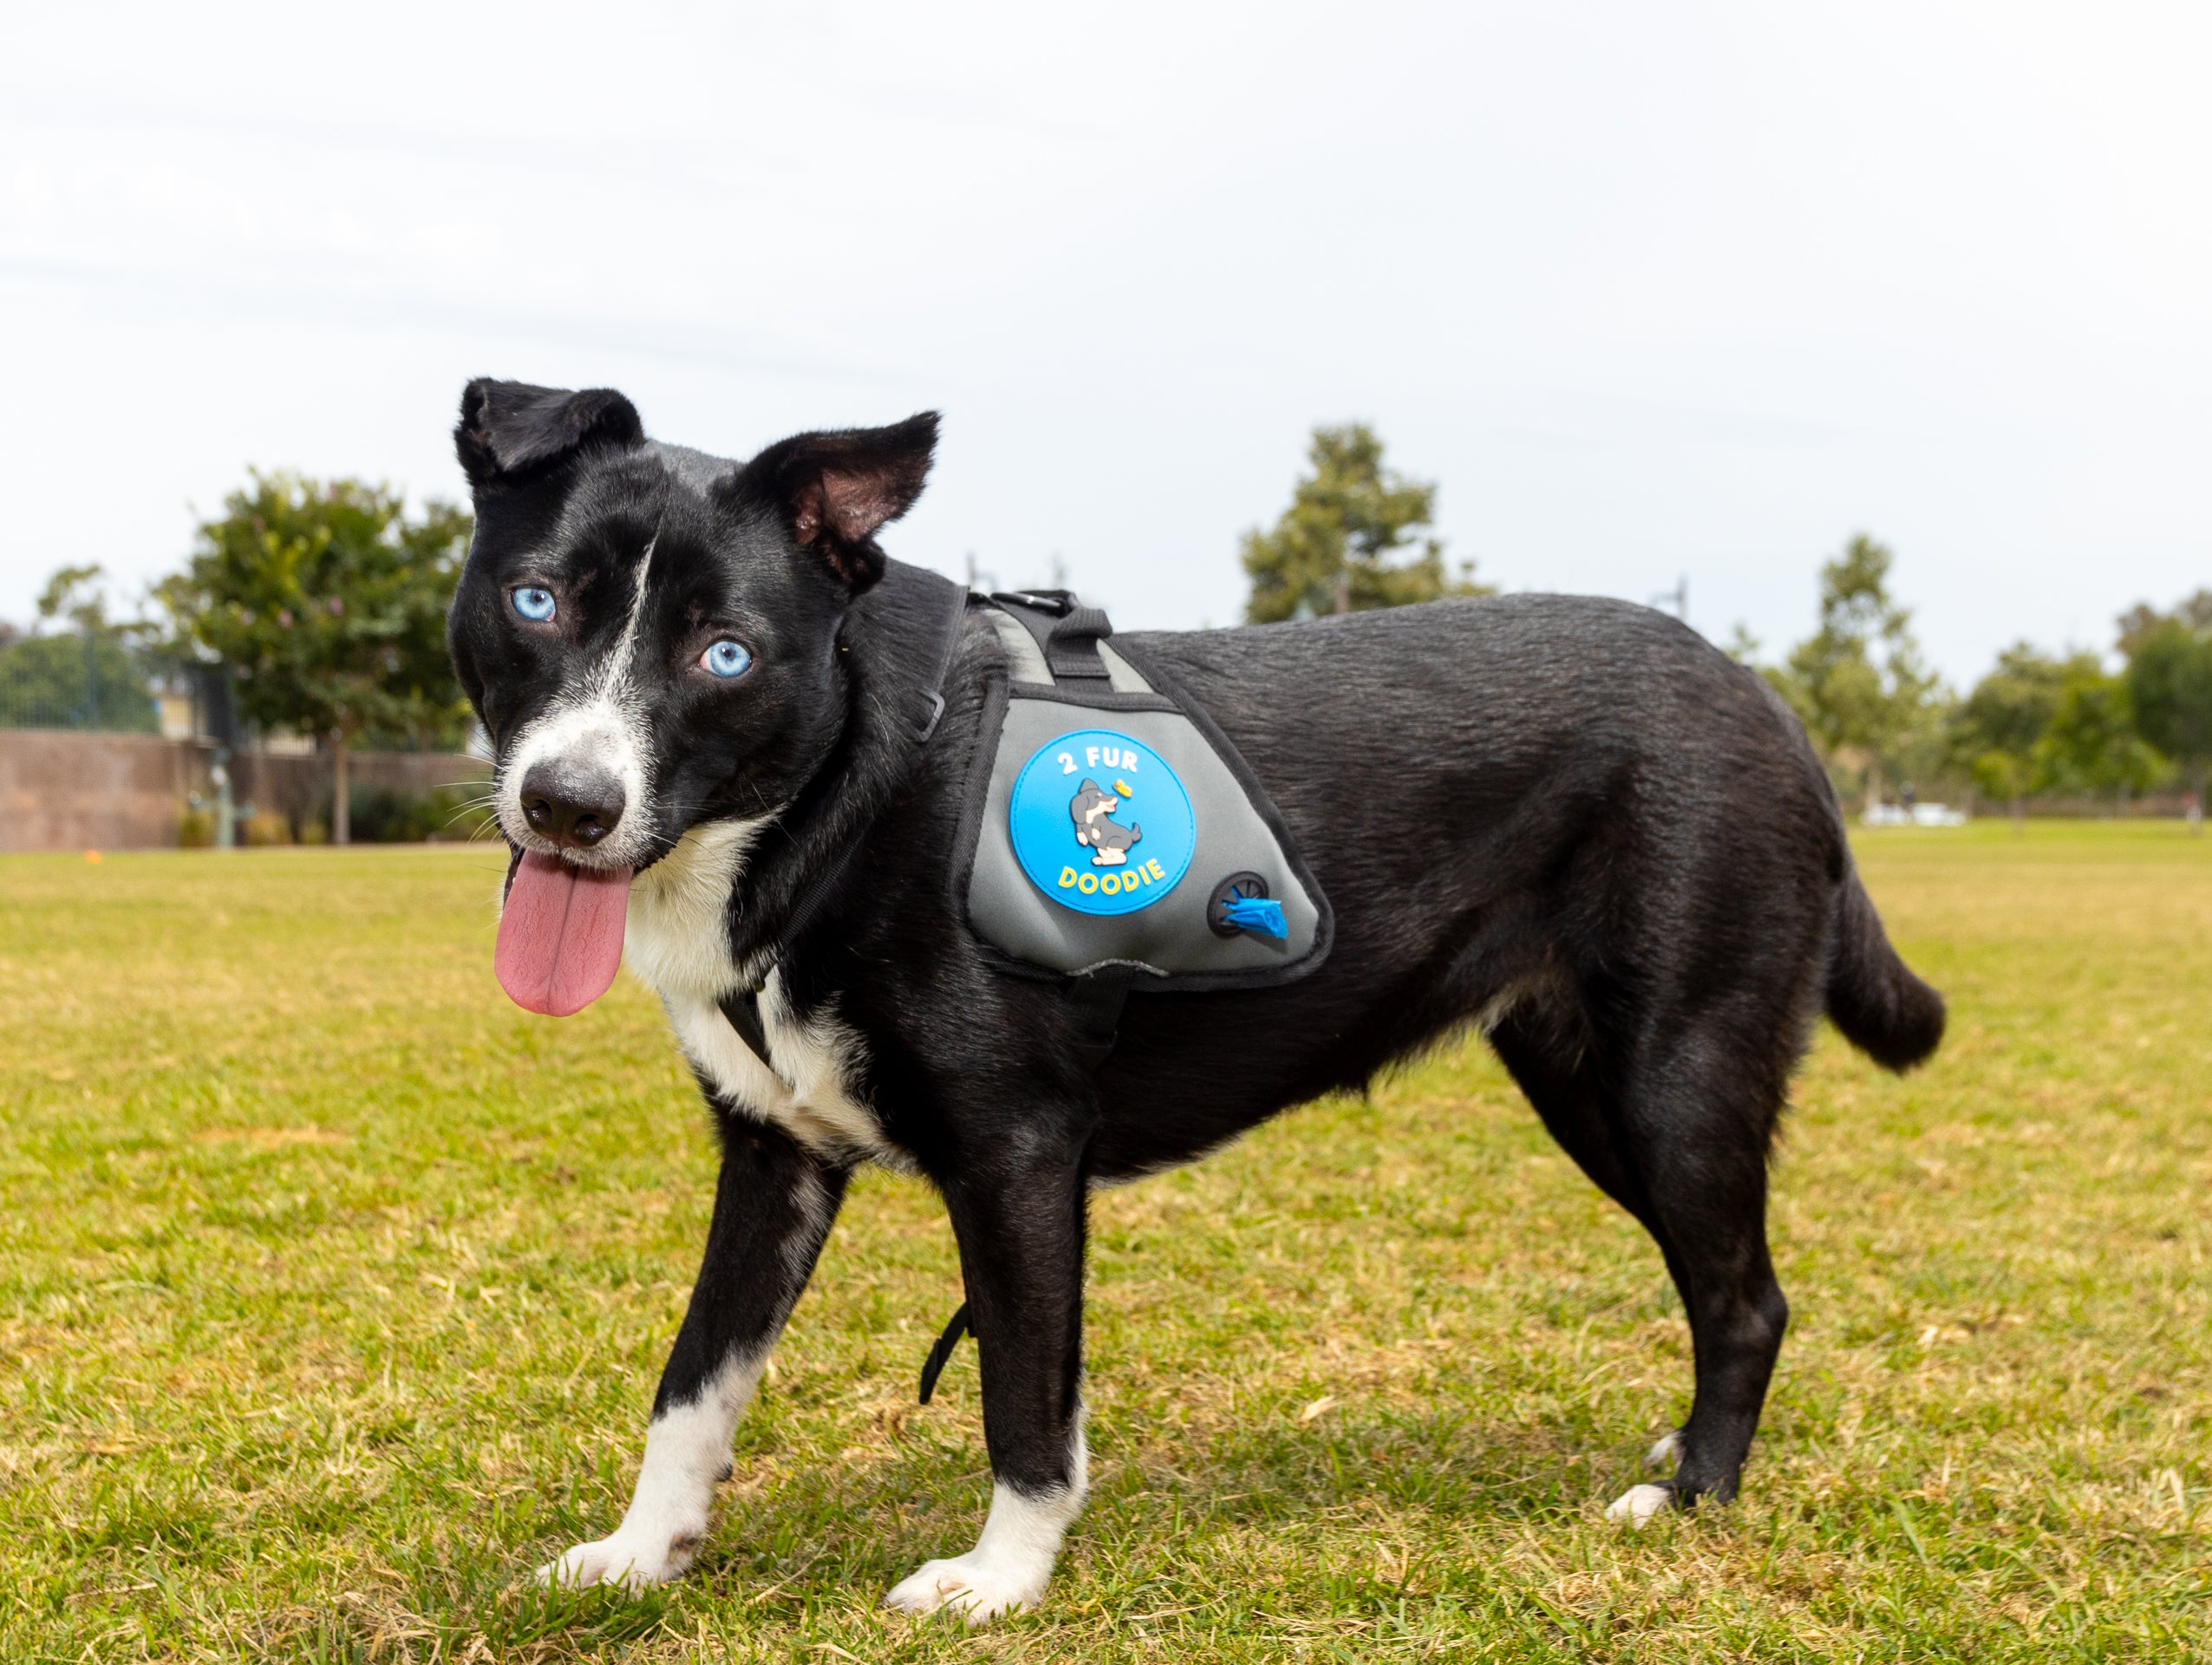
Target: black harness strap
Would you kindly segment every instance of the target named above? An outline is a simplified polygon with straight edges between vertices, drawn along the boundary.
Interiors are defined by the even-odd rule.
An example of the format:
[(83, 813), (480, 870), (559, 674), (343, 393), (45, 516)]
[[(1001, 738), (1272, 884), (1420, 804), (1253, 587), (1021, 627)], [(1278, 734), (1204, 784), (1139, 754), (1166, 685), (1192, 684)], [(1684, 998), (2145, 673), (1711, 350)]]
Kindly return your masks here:
[[(934, 734), (947, 705), (942, 693), (960, 646), (969, 594), (966, 588), (950, 580), (938, 579), (950, 591), (952, 604), (942, 633), (943, 647), (930, 685), (916, 691), (919, 702), (913, 737), (917, 743), (926, 743)], [(797, 898), (779, 934), (779, 948), (795, 941), (832, 891), (850, 862), (857, 846), (850, 844), (822, 869)], [(727, 1021), (755, 1056), (773, 1071), (758, 999), (767, 974), (764, 970), (761, 983), (732, 992), (717, 1002)], [(774, 958), (771, 958), (767, 970), (773, 970)]]
[(932, 737), (947, 706), (943, 693), (962, 638), (962, 630), (971, 594), (964, 586), (955, 584), (950, 614), (943, 634), (943, 650), (930, 688), (919, 691), (925, 711), (914, 735), (917, 743), (925, 743)]
[(759, 988), (748, 988), (724, 996), (718, 1003), (725, 1018), (750, 1050), (766, 1064), (768, 1060), (768, 1046), (759, 1006)]
[(1135, 973), (1125, 966), (1106, 966), (1071, 978), (1067, 987), (1069, 1004), (1076, 1020), (1078, 1049), (1093, 1073), (1103, 1066), (1117, 1044), (1119, 1026)]
[(1071, 591), (1056, 590), (994, 593), (990, 599), (1022, 625), (1036, 641), (1054, 681), (1103, 682), (1110, 677), (1097, 644), (1113, 632), (1111, 624), (1103, 610), (1080, 604)]
[(918, 1402), (924, 1407), (930, 1402), (938, 1379), (969, 1326), (969, 1307), (964, 1299), (928, 1354), (920, 1378)]

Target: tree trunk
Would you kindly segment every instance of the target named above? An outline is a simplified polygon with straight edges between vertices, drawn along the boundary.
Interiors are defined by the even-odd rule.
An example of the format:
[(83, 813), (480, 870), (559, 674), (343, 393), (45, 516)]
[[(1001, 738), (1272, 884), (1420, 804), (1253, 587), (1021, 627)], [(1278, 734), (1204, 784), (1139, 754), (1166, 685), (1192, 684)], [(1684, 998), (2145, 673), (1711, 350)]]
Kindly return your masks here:
[(1866, 774), (1865, 800), (1863, 813), (1877, 806), (1882, 803), (1882, 773), (1878, 757), (1870, 757)]
[(331, 838), (334, 845), (345, 846), (350, 843), (349, 809), (349, 747), (348, 736), (342, 729), (333, 735), (333, 801)]
[(2024, 800), (2021, 795), (2015, 793), (2011, 800), (2011, 816), (2013, 837), (2024, 836)]
[(1350, 571), (1348, 564), (1341, 565), (1335, 578), (1334, 612), (1337, 615), (1347, 615), (1352, 610), (1350, 601)]

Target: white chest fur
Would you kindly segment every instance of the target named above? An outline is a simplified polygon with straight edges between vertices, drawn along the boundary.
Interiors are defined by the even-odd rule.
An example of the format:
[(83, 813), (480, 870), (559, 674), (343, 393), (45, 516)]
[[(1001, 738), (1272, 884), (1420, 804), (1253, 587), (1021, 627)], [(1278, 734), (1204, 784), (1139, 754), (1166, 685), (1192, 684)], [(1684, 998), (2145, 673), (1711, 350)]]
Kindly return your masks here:
[(631, 968), (660, 997), (687, 1059), (718, 1091), (743, 1110), (780, 1127), (819, 1155), (844, 1159), (866, 1156), (897, 1162), (874, 1116), (850, 1090), (863, 1055), (861, 1038), (827, 1009), (796, 1021), (773, 970), (761, 989), (758, 1004), (771, 1058), (755, 1056), (723, 1015), (719, 1002), (742, 985), (729, 956), (727, 909), (746, 854), (764, 822), (733, 820), (708, 823), (687, 832), (669, 855), (636, 877), (631, 887), (624, 944)]

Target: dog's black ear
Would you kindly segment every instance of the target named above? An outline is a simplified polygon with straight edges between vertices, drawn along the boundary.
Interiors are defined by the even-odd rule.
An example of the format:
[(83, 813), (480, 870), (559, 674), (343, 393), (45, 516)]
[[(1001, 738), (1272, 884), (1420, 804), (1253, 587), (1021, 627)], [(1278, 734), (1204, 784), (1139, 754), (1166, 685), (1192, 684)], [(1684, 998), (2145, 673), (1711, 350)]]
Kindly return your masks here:
[(644, 434), (639, 415), (627, 397), (612, 389), (566, 390), (479, 378), (465, 388), (454, 437), (460, 461), (473, 485), (480, 487), (565, 458), (592, 444), (626, 447), (643, 443)]
[(833, 575), (857, 595), (882, 578), (886, 558), (873, 536), (880, 527), (903, 515), (920, 495), (932, 460), (940, 418), (931, 410), (884, 428), (803, 434), (783, 441), (758, 454), (742, 473), (741, 488), (762, 494), (774, 505), (799, 548), (819, 555)]

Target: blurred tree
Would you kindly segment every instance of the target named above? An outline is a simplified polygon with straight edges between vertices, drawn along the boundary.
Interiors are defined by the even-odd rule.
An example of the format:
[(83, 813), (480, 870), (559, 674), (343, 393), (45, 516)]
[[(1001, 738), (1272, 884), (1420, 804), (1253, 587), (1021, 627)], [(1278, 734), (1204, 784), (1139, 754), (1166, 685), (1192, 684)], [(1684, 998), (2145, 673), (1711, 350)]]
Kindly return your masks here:
[(290, 473), (254, 472), (250, 486), (229, 495), (223, 517), (201, 524), (188, 567), (157, 589), (183, 639), (231, 666), (239, 707), (249, 720), (265, 728), (287, 728), (327, 742), (333, 756), (333, 839), (349, 839), (349, 752), (366, 735), (410, 738), (418, 745), (449, 741), (460, 732), (467, 711), (447, 655), (444, 621), (473, 527), (467, 511), (434, 500), (411, 519), (398, 493), (355, 480), (321, 483)]
[[(101, 566), (73, 565), (55, 571), (37, 602), (38, 618), (30, 632), (0, 637), (0, 722), (10, 727), (85, 728), (121, 732), (152, 733), (159, 727), (140, 643), (150, 628), (142, 623), (110, 620)], [(51, 630), (57, 621), (69, 628)]]
[(2180, 767), (2189, 790), (2202, 808), (2209, 767), (2212, 768), (2212, 591), (2200, 591), (2165, 615), (2140, 606), (2121, 618), (2120, 646), (2127, 659), (2124, 680), (2137, 728), (2144, 739)]
[(2000, 652), (1996, 667), (1977, 683), (1954, 712), (1948, 738), (1951, 760), (1967, 769), (1976, 788), (1987, 797), (2008, 803), (2016, 821), (2021, 817), (2024, 798), (2034, 788), (2036, 748), (2056, 713), (2069, 680), (2098, 674), (2096, 656), (2081, 653), (2062, 660), (2047, 655), (2022, 641)]
[(103, 566), (94, 565), (64, 565), (51, 574), (37, 601), (36, 609), (41, 624), (62, 618), (82, 630), (130, 629), (127, 626), (114, 626), (108, 620)]
[(1435, 484), (1410, 480), (1384, 468), (1382, 442), (1367, 425), (1356, 424), (1315, 428), (1308, 454), (1311, 472), (1296, 482), (1292, 503), (1271, 530), (1246, 532), (1241, 558), (1252, 584), (1245, 617), (1252, 624), (1388, 607), (1445, 597), (1491, 593), (1491, 587), (1472, 581), (1473, 562), (1460, 562), (1457, 578), (1448, 575), (1439, 539), (1425, 538), (1413, 558), (1393, 565), (1384, 558), (1416, 542), (1413, 535), (1432, 520)]
[(2131, 653), (2137, 642), (2148, 632), (2175, 620), (2195, 630), (2212, 630), (2212, 590), (2201, 590), (2179, 603), (2170, 612), (2163, 612), (2142, 603), (2118, 617), (2118, 646), (2124, 654)]
[(1857, 534), (1820, 571), (1819, 629), (1791, 652), (1785, 664), (1763, 673), (1798, 712), (1823, 755), (1833, 762), (1842, 752), (1856, 751), (1866, 759), (1865, 792), (1869, 804), (1881, 799), (1882, 763), (1928, 733), (1941, 715), (1943, 701), (1939, 681), (1925, 666), (1909, 628), (1911, 612), (1890, 597), (1888, 583), (1895, 557), (1889, 549), (1865, 534)]
[(2125, 682), (2105, 673), (2085, 656), (2066, 675), (2057, 704), (2032, 754), (2031, 790), (2079, 793), (2095, 798), (2108, 793), (2117, 794), (2145, 789), (2167, 774), (2168, 764), (2137, 731)]

